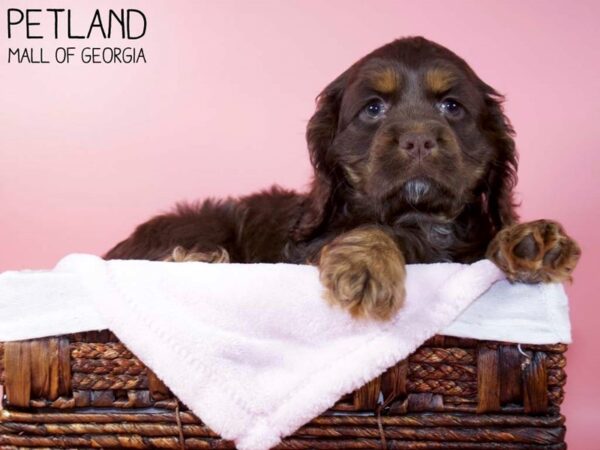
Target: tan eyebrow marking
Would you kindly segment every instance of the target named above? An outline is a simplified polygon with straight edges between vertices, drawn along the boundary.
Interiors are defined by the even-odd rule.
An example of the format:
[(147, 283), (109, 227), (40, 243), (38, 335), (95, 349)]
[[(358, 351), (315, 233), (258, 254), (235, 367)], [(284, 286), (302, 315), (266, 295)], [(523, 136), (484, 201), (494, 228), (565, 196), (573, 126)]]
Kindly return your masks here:
[(457, 78), (454, 72), (448, 69), (439, 67), (437, 68), (429, 69), (425, 75), (425, 84), (427, 89), (434, 94), (440, 94), (445, 92), (449, 90), (453, 85)]
[(373, 70), (368, 74), (368, 78), (373, 88), (377, 91), (383, 94), (390, 94), (395, 92), (401, 87), (401, 78), (399, 73), (391, 67), (387, 67), (383, 68), (378, 68)]

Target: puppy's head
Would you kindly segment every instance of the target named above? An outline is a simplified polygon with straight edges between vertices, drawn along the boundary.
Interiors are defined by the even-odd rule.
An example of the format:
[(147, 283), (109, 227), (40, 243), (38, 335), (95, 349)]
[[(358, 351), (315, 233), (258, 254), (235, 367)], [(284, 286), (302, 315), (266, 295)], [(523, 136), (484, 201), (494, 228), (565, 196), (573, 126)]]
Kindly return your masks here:
[(469, 204), (477, 204), (488, 214), (493, 227), (498, 228), (515, 218), (511, 192), (515, 182), (516, 158), (511, 127), (500, 106), (501, 98), (495, 90), (479, 79), (466, 62), (447, 49), (423, 38), (407, 38), (395, 41), (376, 50), (357, 62), (324, 89), (317, 100), (317, 110), (308, 125), (307, 138), (312, 163), (315, 169), (313, 200), (316, 209), (312, 219), (314, 225), (337, 207), (347, 210), (360, 209), (379, 221), (392, 222), (406, 210), (455, 217)]

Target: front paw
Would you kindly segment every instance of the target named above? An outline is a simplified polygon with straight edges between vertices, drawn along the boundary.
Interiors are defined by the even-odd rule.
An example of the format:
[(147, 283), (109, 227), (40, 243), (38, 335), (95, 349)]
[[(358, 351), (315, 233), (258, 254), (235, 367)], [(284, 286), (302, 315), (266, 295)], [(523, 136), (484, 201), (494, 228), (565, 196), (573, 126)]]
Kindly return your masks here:
[(561, 225), (555, 222), (544, 220), (539, 220), (522, 224), (515, 225), (502, 229), (495, 237), (490, 244), (486, 256), (505, 272), (509, 280), (514, 281), (531, 283), (546, 282), (561, 282), (573, 279), (571, 275), (579, 259), (581, 252), (577, 243), (565, 233)]
[(390, 320), (403, 304), (405, 295), (404, 283), (406, 274), (404, 258), (394, 240), (381, 230), (374, 228), (364, 228), (351, 231), (338, 237), (322, 249), (319, 264), (321, 281), (325, 288), (325, 298), (331, 303), (347, 309), (354, 317), (367, 317), (379, 320)]

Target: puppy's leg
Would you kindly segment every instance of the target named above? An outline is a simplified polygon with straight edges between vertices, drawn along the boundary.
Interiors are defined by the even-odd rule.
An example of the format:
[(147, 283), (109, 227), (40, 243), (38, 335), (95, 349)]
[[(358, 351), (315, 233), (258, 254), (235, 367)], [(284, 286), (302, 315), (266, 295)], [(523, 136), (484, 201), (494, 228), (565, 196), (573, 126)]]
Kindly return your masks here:
[(339, 236), (321, 250), (319, 263), (321, 283), (326, 287), (325, 297), (331, 303), (345, 308), (355, 317), (367, 317), (379, 320), (389, 320), (399, 309), (403, 303), (405, 295), (404, 283), (405, 279), (405, 260), (395, 241), (383, 230), (374, 226), (356, 229)]
[(203, 252), (191, 250), (187, 250), (180, 246), (175, 247), (170, 255), (164, 259), (164, 261), (179, 262), (195, 261), (213, 263), (230, 263), (230, 258), (228, 252), (223, 248), (219, 246), (217, 250)]
[(579, 259), (581, 251), (577, 243), (565, 233), (560, 223), (545, 220), (536, 221), (510, 226), (501, 230), (489, 244), (486, 256), (505, 272), (508, 279), (512, 281), (532, 283), (545, 282), (559, 282), (571, 280), (571, 274)]

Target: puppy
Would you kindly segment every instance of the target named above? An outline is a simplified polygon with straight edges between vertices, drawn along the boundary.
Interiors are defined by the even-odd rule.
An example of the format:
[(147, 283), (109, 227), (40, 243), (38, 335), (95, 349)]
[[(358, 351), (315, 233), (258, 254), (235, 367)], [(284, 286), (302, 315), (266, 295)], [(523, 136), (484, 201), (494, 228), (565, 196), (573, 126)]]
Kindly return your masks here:
[(501, 107), (502, 97), (475, 74), (465, 61), (446, 48), (420, 37), (398, 39), (366, 55), (329, 84), (318, 96), (316, 111), (308, 123), (306, 136), (314, 174), (309, 192), (302, 193), (276, 188), (237, 199), (208, 200), (196, 205), (180, 205), (171, 213), (152, 218), (106, 254), (109, 259), (196, 260), (212, 262), (282, 262), (318, 264), (328, 301), (346, 308), (351, 314), (381, 320), (389, 319), (401, 307), (404, 297), (405, 263), (470, 262), (487, 257), (505, 271), (510, 281), (534, 283), (568, 281), (581, 253), (578, 246), (555, 221), (542, 220), (518, 224), (513, 197), (517, 165), (513, 131)]

